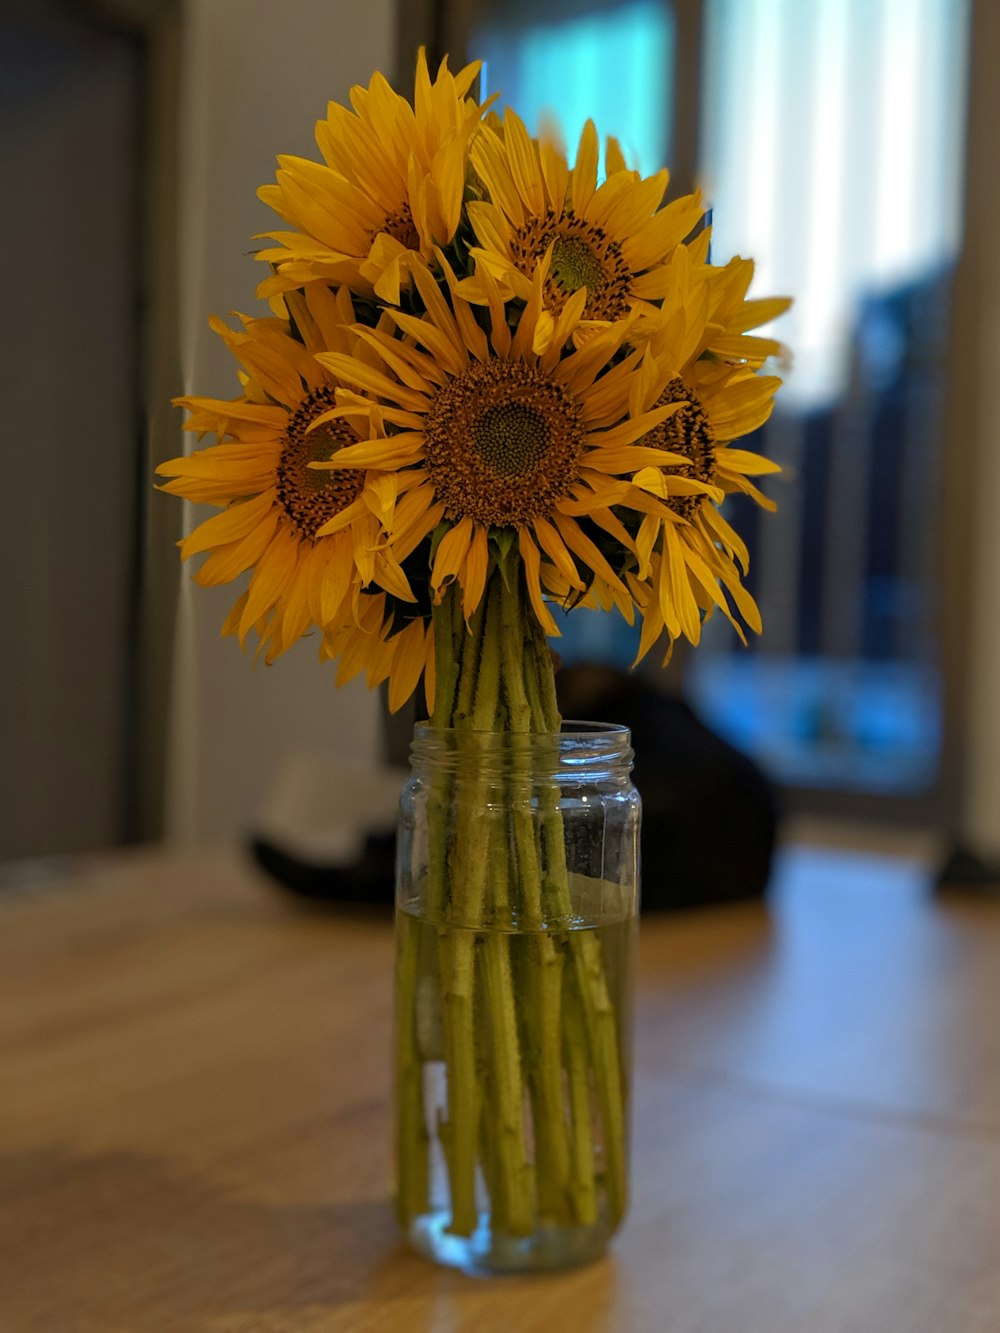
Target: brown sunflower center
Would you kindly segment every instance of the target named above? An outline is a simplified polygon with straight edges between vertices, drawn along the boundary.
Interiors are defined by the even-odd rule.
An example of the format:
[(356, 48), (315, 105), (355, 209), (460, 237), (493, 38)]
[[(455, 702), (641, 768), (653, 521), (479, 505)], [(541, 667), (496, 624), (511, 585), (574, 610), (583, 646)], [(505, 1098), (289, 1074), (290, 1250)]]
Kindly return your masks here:
[(580, 409), (557, 382), (536, 367), (493, 359), (472, 364), (464, 373), (448, 381), (432, 398), (425, 422), (425, 462), (437, 495), (452, 520), (469, 517), (490, 527), (518, 526), (551, 513), (556, 501), (567, 494), (578, 475), (578, 465), (586, 440)]
[(575, 235), (559, 235), (555, 239), (551, 264), (552, 279), (567, 293), (572, 293), (585, 286), (589, 292), (600, 293), (607, 283), (604, 267), (592, 248), (582, 237)]
[(283, 443), (281, 457), (276, 470), (276, 486), (278, 499), (292, 523), (304, 537), (313, 538), (318, 528), (355, 500), (363, 488), (363, 473), (358, 470), (323, 470), (310, 468), (309, 463), (329, 460), (338, 449), (357, 442), (358, 436), (346, 422), (338, 420), (323, 423), (311, 431), (307, 428), (320, 415), (336, 405), (334, 388), (324, 385), (310, 394), (290, 418)]
[[(681, 454), (688, 462), (670, 469), (670, 475), (685, 476), (710, 485), (715, 478), (715, 441), (706, 415), (697, 397), (679, 377), (669, 381), (655, 406), (662, 406), (677, 402), (684, 402), (684, 406), (667, 418), (644, 437), (641, 444)], [(671, 497), (666, 503), (672, 510), (685, 519), (692, 519), (705, 497), (700, 495)]]
[(496, 474), (514, 477), (524, 475), (543, 461), (548, 450), (549, 434), (546, 418), (538, 409), (528, 403), (515, 401), (488, 408), (475, 423), (472, 436), (475, 446), (486, 465)]
[(398, 210), (387, 215), (380, 230), (387, 233), (407, 249), (414, 250), (420, 250), (420, 238), (413, 219), (409, 203), (404, 202)]
[(552, 248), (551, 266), (546, 285), (546, 301), (551, 309), (560, 310), (566, 298), (584, 286), (588, 291), (583, 317), (591, 319), (614, 320), (627, 313), (632, 289), (632, 274), (623, 257), (620, 244), (599, 227), (569, 210), (557, 217), (550, 209), (546, 214), (529, 217), (512, 233), (511, 250), (518, 269), (529, 277), (551, 244)]

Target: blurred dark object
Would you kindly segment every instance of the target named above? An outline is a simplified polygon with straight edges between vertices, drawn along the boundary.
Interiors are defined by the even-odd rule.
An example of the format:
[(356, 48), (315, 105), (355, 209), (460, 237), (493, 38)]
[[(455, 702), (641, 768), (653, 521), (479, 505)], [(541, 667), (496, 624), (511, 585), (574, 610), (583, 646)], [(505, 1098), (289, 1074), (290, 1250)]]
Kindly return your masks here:
[(943, 894), (956, 893), (1000, 901), (1000, 862), (985, 857), (964, 846), (960, 846), (953, 849), (946, 858), (936, 877), (936, 891)]
[(392, 904), (394, 895), (396, 833), (376, 831), (365, 836), (362, 852), (354, 859), (341, 864), (315, 862), (263, 838), (254, 838), (250, 844), (250, 852), (256, 863), (283, 887), (306, 899), (344, 903)]
[(248, 838), (248, 849), (255, 862), (279, 884), (301, 898), (317, 902), (391, 904), (394, 896), (395, 860), (395, 829), (400, 791), (407, 770), (385, 766), (374, 768), (349, 756), (332, 757), (311, 752), (290, 753), (275, 774)]
[(642, 799), (642, 910), (677, 909), (763, 897), (769, 880), (778, 822), (777, 800), (773, 788), (755, 763), (705, 726), (685, 701), (665, 694), (638, 677), (605, 667), (580, 665), (556, 673), (560, 707), (564, 717), (620, 723), (630, 728), (635, 759), (633, 779)]
[[(634, 780), (642, 798), (642, 909), (674, 909), (760, 898), (767, 888), (776, 833), (777, 809), (773, 789), (754, 763), (706, 727), (683, 700), (664, 694), (636, 676), (609, 667), (581, 665), (559, 669), (556, 680), (563, 717), (619, 723), (630, 727), (635, 755)], [(395, 808), (405, 771), (387, 768), (376, 775), (301, 757), (276, 778), (275, 789), (248, 846), (254, 859), (272, 878), (302, 899), (336, 903), (392, 903), (394, 890)]]

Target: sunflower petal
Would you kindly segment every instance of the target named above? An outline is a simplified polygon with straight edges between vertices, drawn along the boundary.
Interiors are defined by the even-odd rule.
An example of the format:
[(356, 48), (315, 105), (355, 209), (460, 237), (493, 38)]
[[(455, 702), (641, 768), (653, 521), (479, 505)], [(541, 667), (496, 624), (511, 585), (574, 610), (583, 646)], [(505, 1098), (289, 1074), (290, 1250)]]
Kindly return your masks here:
[(473, 520), (467, 516), (447, 531), (438, 545), (431, 574), (431, 586), (436, 593), (455, 580), (460, 579), (473, 535)]
[(518, 544), (523, 564), (530, 601), (537, 619), (547, 636), (552, 637), (560, 637), (560, 631), (545, 602), (540, 579), (540, 556), (530, 532), (521, 527), (518, 531)]

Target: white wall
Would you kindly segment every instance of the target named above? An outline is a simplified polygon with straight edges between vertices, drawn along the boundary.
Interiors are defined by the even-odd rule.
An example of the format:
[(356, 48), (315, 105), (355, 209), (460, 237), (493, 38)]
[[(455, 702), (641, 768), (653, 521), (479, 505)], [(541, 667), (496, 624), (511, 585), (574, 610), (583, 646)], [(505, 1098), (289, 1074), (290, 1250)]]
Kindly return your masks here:
[[(183, 381), (174, 391), (232, 397), (237, 391), (233, 360), (206, 326), (209, 314), (254, 310), (254, 288), (266, 270), (249, 256), (253, 235), (275, 225), (276, 217), (255, 198), (256, 187), (273, 179), (275, 154), (285, 152), (316, 156), (312, 127), (330, 100), (345, 101), (351, 83), (366, 82), (376, 67), (391, 75), (395, 59), (395, 7), (391, 0), (196, 0), (187, 0), (182, 40), (181, 127), (179, 149), (180, 338)], [(358, 682), (337, 692), (331, 666), (318, 664), (315, 640), (305, 640), (272, 667), (254, 666), (232, 639), (221, 640), (218, 629), (238, 590), (197, 588), (185, 572), (178, 604), (168, 745), (167, 837), (185, 843), (219, 842), (246, 834), (282, 773), (299, 766), (313, 772), (316, 760), (340, 767), (377, 765), (380, 740), (379, 700)], [(175, 453), (181, 448), (179, 412)]]

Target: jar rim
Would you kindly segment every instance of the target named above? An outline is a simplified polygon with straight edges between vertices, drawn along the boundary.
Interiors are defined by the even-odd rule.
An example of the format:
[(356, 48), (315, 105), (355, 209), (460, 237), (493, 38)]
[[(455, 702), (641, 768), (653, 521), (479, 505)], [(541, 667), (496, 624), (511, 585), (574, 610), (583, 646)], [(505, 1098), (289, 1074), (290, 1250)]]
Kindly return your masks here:
[(509, 737), (513, 740), (564, 740), (578, 738), (582, 741), (599, 741), (605, 739), (610, 742), (620, 742), (629, 743), (631, 736), (630, 728), (624, 724), (572, 719), (563, 719), (559, 732), (517, 732), (509, 730), (498, 731), (463, 728), (435, 727), (429, 722), (418, 722), (414, 728), (414, 739), (483, 736)]
[(485, 772), (512, 762), (529, 764), (534, 773), (593, 775), (613, 771), (618, 773), (630, 771), (634, 758), (630, 729), (623, 724), (570, 720), (564, 722), (561, 732), (478, 731), (456, 728), (437, 728), (425, 723), (415, 725), (410, 752), (412, 765), (453, 766), (459, 770)]

